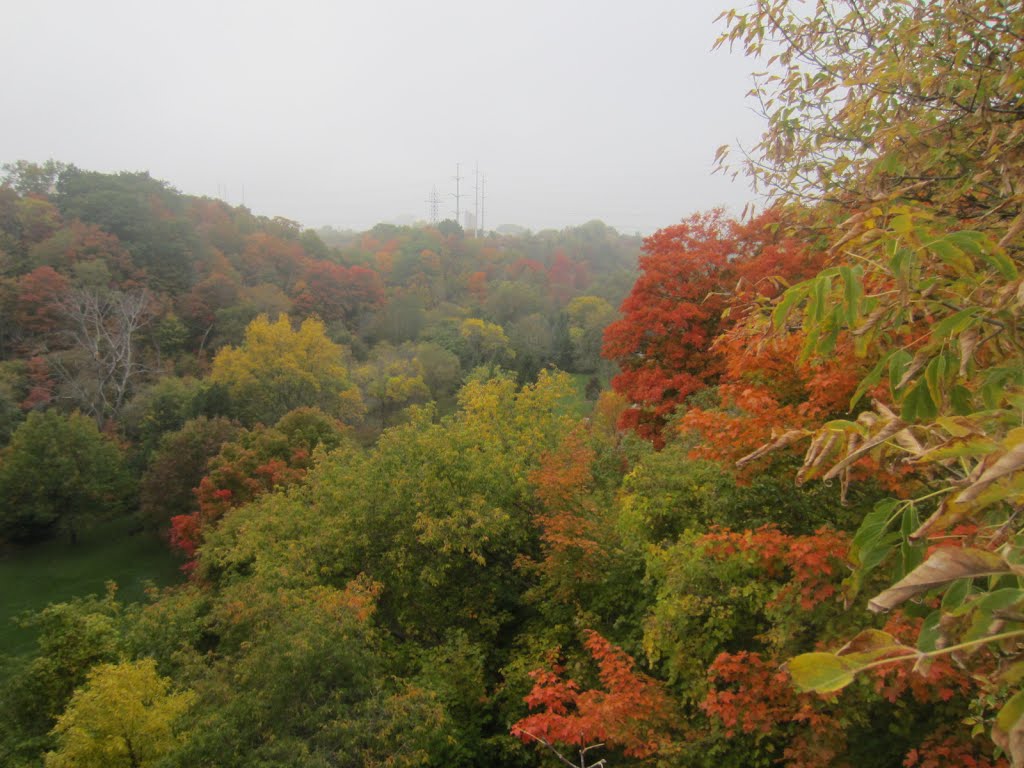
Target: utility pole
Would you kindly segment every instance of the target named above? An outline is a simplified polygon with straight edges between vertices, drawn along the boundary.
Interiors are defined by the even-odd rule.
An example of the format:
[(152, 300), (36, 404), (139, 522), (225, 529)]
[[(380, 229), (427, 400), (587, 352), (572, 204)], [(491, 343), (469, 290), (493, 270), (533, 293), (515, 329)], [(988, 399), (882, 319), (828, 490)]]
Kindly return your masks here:
[(429, 218), (431, 225), (435, 225), (438, 223), (441, 200), (435, 185), (426, 201), (429, 207)]
[(456, 175), (453, 177), (456, 183), (456, 191), (453, 195), (456, 203), (455, 216), (456, 223), (458, 223), (461, 227), (461, 222), (459, 221), (461, 212), (460, 207), (460, 201), (461, 197), (460, 188), (460, 183), (463, 177), (460, 174), (460, 164), (456, 163)]

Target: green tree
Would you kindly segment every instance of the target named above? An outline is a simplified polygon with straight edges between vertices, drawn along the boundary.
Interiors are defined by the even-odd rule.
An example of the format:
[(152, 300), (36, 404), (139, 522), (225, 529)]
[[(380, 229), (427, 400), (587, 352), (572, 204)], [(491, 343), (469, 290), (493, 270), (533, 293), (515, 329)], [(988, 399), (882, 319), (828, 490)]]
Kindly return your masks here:
[(41, 754), (53, 746), (52, 729), (58, 716), (63, 712), (75, 689), (84, 682), (88, 673), (96, 664), (115, 661), (124, 651), (121, 633), (123, 615), (112, 585), (108, 585), (108, 592), (104, 597), (91, 596), (53, 605), (18, 621), (22, 628), (36, 633), (36, 652), (31, 658), (13, 659), (0, 676), (0, 763), (6, 766), (38, 766)]
[(569, 333), (572, 349), (572, 357), (575, 370), (581, 372), (594, 372), (600, 369), (602, 365), (601, 351), (604, 329), (617, 318), (617, 313), (609, 303), (600, 297), (592, 296), (583, 296), (572, 299), (567, 308), (569, 323)]
[(0, 533), (7, 539), (23, 542), (45, 538), (59, 529), (65, 530), (73, 542), (77, 540), (77, 531), (92, 520), (113, 517), (125, 510), (132, 484), (124, 468), (121, 452), (112, 442), (100, 433), (92, 420), (78, 413), (66, 416), (55, 411), (33, 412), (18, 428), (0, 457)]
[(191, 691), (171, 692), (171, 681), (158, 675), (154, 659), (143, 659), (138, 661), (99, 665), (90, 673), (84, 686), (75, 692), (65, 712), (60, 716), (54, 729), (58, 742), (57, 749), (45, 755), (45, 765), (49, 768), (144, 768), (155, 765), (182, 742), (182, 737), (175, 729), (176, 722), (191, 706), (196, 696)]

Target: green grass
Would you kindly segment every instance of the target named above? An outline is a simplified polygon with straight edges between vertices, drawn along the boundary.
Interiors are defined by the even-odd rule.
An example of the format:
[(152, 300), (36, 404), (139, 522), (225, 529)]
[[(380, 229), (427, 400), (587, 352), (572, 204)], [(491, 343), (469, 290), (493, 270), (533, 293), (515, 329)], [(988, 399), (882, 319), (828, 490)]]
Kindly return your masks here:
[[(580, 418), (589, 417), (593, 412), (595, 401), (586, 399), (585, 391), (588, 381), (592, 378), (592, 374), (586, 373), (569, 373), (576, 391), (574, 397), (571, 402), (567, 403), (567, 412)], [(602, 389), (608, 389), (608, 382), (601, 379)]]
[(103, 524), (83, 533), (75, 546), (63, 538), (0, 556), (0, 655), (23, 655), (34, 648), (35, 634), (17, 626), (12, 619), (27, 611), (37, 611), (52, 603), (66, 601), (72, 597), (104, 593), (106, 581), (118, 583), (118, 598), (125, 602), (142, 600), (147, 582), (163, 586), (180, 581), (179, 563), (170, 553), (166, 544), (151, 532), (131, 533), (132, 519), (122, 519)]

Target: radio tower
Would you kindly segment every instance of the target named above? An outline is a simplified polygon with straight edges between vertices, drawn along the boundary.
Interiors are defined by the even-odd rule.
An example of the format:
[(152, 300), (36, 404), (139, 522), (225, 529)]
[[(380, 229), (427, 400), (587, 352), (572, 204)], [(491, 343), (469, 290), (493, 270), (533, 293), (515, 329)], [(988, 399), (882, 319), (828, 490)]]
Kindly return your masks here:
[(439, 220), (439, 215), (441, 200), (435, 185), (426, 201), (429, 207), (429, 218), (431, 225), (436, 225)]
[(455, 220), (461, 227), (460, 216), (460, 200), (463, 195), (460, 192), (460, 183), (463, 177), (460, 174), (460, 164), (456, 163), (456, 174), (453, 178), (456, 183), (456, 191), (453, 195), (456, 203), (455, 216)]

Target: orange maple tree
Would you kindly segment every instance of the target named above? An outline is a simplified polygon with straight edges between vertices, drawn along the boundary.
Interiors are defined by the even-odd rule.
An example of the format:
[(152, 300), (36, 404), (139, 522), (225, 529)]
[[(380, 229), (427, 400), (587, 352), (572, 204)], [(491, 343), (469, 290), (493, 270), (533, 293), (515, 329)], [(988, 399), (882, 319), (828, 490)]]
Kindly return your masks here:
[(641, 273), (620, 309), (623, 317), (606, 328), (602, 355), (618, 362), (622, 371), (611, 381), (614, 389), (627, 397), (634, 405), (623, 413), (620, 426), (633, 429), (660, 445), (662, 428), (675, 408), (695, 392), (717, 382), (725, 369), (722, 355), (712, 347), (715, 339), (738, 321), (759, 297), (774, 297), (787, 282), (814, 273), (822, 257), (797, 240), (786, 237), (779, 226), (779, 213), (770, 210), (744, 224), (726, 217), (721, 209), (694, 215), (680, 224), (665, 228), (646, 239), (639, 264)]
[(535, 685), (525, 700), (531, 709), (541, 709), (512, 725), (511, 733), (526, 743), (539, 742), (549, 745), (558, 744), (585, 748), (599, 743), (622, 751), (628, 757), (645, 758), (654, 755), (668, 742), (676, 716), (672, 702), (659, 682), (636, 670), (633, 658), (592, 629), (584, 631), (584, 646), (597, 665), (601, 687), (585, 689), (573, 679), (565, 677), (565, 668), (557, 663), (530, 673)]

